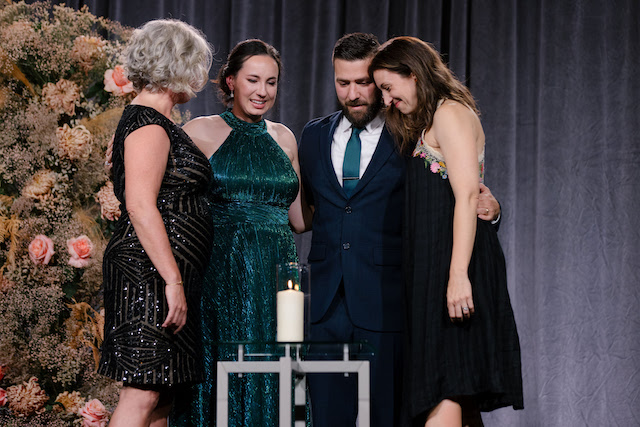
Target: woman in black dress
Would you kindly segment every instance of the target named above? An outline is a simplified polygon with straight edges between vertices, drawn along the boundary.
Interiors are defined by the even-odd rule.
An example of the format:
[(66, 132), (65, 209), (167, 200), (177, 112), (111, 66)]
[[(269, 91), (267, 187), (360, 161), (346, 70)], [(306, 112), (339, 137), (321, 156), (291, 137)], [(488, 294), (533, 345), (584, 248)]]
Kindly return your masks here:
[(507, 290), (505, 262), (495, 229), (490, 223), (477, 218), (479, 188), (484, 175), (484, 135), (474, 100), (467, 88), (457, 80), (442, 61), (438, 52), (425, 42), (411, 37), (399, 37), (390, 40), (380, 47), (369, 68), (387, 106), (387, 125), (396, 138), (402, 151), (411, 155), (407, 168), (407, 194), (405, 212), (405, 248), (408, 312), (407, 355), (404, 397), (406, 418), (409, 425), (444, 426), (483, 425), (478, 411), (489, 411), (504, 406), (523, 407), (519, 340)]
[(125, 109), (115, 134), (112, 154), (114, 189), (123, 213), (105, 252), (103, 268), (105, 292), (105, 335), (99, 372), (124, 383), (118, 405), (111, 419), (110, 426), (166, 426), (172, 398), (177, 385), (202, 381), (199, 318), (200, 285), (212, 243), (212, 226), (206, 196), (211, 173), (207, 159), (188, 137), (170, 118), (173, 106), (188, 100), (206, 84), (212, 60), (211, 50), (201, 32), (178, 20), (159, 20), (149, 22), (134, 32), (125, 52), (125, 69), (138, 94)]

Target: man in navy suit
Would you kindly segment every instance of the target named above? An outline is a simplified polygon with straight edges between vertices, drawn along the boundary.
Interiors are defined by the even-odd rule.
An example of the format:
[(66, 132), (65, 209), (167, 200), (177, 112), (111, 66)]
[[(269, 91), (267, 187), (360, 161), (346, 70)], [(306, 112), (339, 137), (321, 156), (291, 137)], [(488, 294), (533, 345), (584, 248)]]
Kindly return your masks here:
[[(368, 73), (368, 66), (379, 44), (377, 38), (372, 34), (355, 33), (346, 35), (336, 42), (333, 53), (336, 95), (343, 109), (326, 117), (313, 120), (305, 126), (300, 142), (299, 155), (302, 179), (307, 200), (313, 210), (312, 239), (308, 261), (311, 266), (311, 339), (315, 341), (348, 342), (367, 340), (373, 347), (376, 354), (370, 358), (371, 392), (371, 426), (376, 427), (398, 426), (402, 372), (402, 331), (404, 327), (404, 289), (401, 269), (402, 255), (401, 233), (404, 199), (405, 160), (397, 151), (392, 137), (385, 127), (380, 93)], [(309, 374), (309, 386), (314, 427), (354, 427), (357, 417), (357, 380), (354, 375), (347, 377), (342, 374)], [(354, 127), (359, 130), (360, 146), (359, 177), (342, 177), (346, 148)], [(480, 198), (479, 212), (482, 219), (492, 219), (499, 211), (498, 203), (487, 190)], [(349, 189), (346, 180), (356, 180), (355, 188)]]

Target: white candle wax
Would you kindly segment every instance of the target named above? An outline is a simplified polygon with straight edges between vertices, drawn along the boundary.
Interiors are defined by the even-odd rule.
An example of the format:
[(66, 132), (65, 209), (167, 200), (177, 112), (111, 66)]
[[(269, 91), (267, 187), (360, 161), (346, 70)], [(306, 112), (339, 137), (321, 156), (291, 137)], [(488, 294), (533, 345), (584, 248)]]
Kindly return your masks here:
[(277, 292), (277, 342), (300, 342), (304, 340), (304, 292), (297, 290), (290, 289)]

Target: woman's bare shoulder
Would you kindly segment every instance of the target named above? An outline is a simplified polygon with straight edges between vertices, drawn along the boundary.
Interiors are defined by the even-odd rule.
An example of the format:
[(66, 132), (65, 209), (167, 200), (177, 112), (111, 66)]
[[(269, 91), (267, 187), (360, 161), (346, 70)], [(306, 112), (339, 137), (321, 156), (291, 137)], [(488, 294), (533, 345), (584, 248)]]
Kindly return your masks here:
[(214, 115), (210, 116), (203, 116), (195, 118), (184, 125), (183, 129), (187, 134), (206, 156), (209, 157), (218, 149), (230, 134), (231, 129), (219, 115)]
[(267, 129), (268, 131), (280, 145), (296, 145), (296, 141), (295, 136), (291, 130), (288, 127), (281, 123), (265, 120), (267, 125)]
[(198, 135), (216, 130), (221, 130), (228, 126), (224, 121), (219, 115), (212, 115), (210, 116), (203, 116), (197, 117), (191, 120), (184, 125), (183, 129), (187, 134), (192, 135), (190, 134)]

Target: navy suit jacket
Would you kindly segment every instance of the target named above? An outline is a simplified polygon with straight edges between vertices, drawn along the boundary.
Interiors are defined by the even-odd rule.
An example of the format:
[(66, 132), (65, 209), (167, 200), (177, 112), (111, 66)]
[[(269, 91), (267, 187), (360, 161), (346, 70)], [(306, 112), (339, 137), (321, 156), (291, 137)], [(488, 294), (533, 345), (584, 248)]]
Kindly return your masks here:
[(371, 161), (352, 194), (349, 198), (337, 179), (331, 159), (331, 146), (334, 132), (342, 116), (340, 111), (329, 116), (311, 121), (305, 126), (300, 140), (299, 155), (302, 179), (306, 198), (315, 208), (312, 227), (312, 240), (308, 261), (311, 267), (311, 322), (317, 322), (324, 316), (343, 280), (347, 306), (352, 322), (358, 327), (374, 331), (401, 331), (404, 324), (404, 284), (402, 274), (402, 226), (404, 201), (405, 159), (398, 153), (392, 137), (385, 126)]

